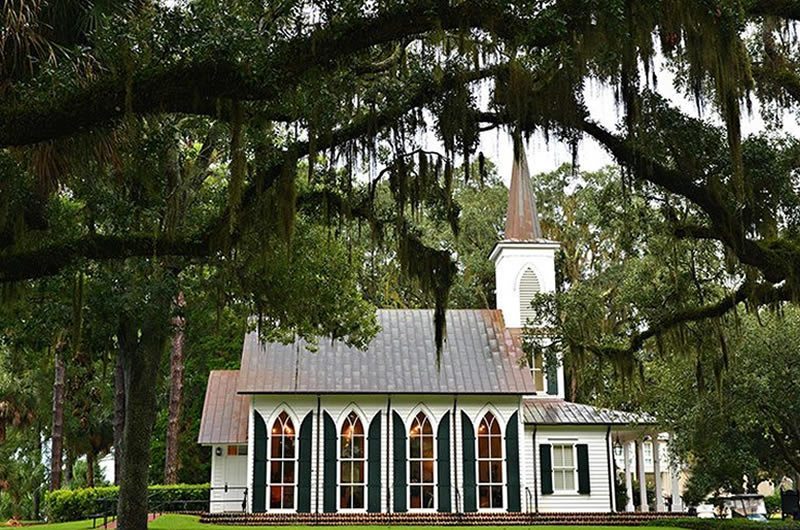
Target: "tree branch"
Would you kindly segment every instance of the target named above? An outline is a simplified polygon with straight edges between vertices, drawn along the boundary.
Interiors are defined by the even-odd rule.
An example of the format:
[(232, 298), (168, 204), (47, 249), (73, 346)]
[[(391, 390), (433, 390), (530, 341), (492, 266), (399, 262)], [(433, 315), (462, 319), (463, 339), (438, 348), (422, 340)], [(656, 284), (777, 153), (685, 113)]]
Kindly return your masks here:
[(673, 313), (658, 320), (645, 330), (631, 336), (627, 347), (623, 348), (588, 346), (588, 349), (600, 354), (618, 356), (631, 355), (642, 348), (646, 341), (685, 323), (721, 317), (743, 302), (748, 301), (758, 305), (762, 305), (779, 301), (787, 301), (793, 299), (790, 289), (785, 286), (775, 287), (765, 284), (754, 285), (746, 282), (730, 295), (714, 303)]
[(32, 251), (0, 256), (0, 283), (6, 283), (51, 276), (82, 259), (102, 260), (106, 261), (124, 259), (132, 257), (162, 257), (167, 256), (190, 257), (206, 257), (214, 254), (208, 242), (201, 240), (172, 240), (161, 236), (141, 235), (137, 234), (126, 236), (89, 234), (80, 238), (43, 247)]
[(549, 25), (550, 30), (532, 31), (535, 21), (519, 19), (505, 2), (493, 0), (468, 0), (454, 6), (433, 0), (420, 0), (372, 17), (364, 17), (318, 29), (311, 34), (276, 45), (270, 51), (266, 64), (257, 68), (261, 75), (249, 73), (245, 65), (223, 58), (217, 60), (174, 65), (135, 73), (130, 79), (119, 76), (103, 78), (66, 96), (30, 109), (24, 95), (16, 95), (16, 102), (0, 100), (0, 146), (21, 146), (76, 133), (119, 120), (128, 112), (140, 115), (152, 113), (192, 113), (216, 116), (219, 99), (273, 101), (299, 84), (306, 73), (314, 69), (333, 67), (338, 60), (376, 45), (390, 43), (433, 30), (479, 28), (505, 38), (517, 37), (525, 32), (532, 36), (525, 43), (530, 46), (544, 46), (558, 41), (566, 30)]
[(754, 0), (746, 11), (751, 15), (756, 16), (773, 16), (795, 20), (800, 20), (800, 4), (795, 0)]

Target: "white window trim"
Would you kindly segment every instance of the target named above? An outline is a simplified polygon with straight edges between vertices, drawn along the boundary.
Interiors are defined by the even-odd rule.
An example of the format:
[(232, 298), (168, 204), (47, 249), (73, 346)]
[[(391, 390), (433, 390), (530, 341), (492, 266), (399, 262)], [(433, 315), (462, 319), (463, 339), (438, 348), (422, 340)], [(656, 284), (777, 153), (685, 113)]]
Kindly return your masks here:
[[(489, 409), (482, 412), (477, 419), (475, 430), (475, 453), (476, 503), (478, 512), (506, 512), (508, 503), (507, 494), (507, 458), (505, 444), (505, 426), (495, 410)], [(494, 458), (486, 459), (481, 459), (479, 449), (479, 433), (480, 424), (488, 412), (491, 412), (496, 422), (500, 428), (501, 450), (503, 456), (499, 459)], [(480, 482), (480, 478), (479, 465), (482, 460), (490, 461), (495, 460), (500, 460), (502, 468), (503, 478), (501, 483), (484, 483)], [(503, 503), (500, 507), (490, 507), (488, 508), (480, 506), (480, 486), (501, 486)]]
[[(267, 425), (267, 455), (268, 453), (267, 467), (266, 511), (274, 513), (297, 513), (298, 489), (297, 485), (299, 461), (298, 457), (299, 449), (299, 428), (295, 417), (286, 409), (281, 409), (271, 420), (270, 424)], [(295, 441), (293, 445), (294, 452), (293, 459), (283, 458), (285, 457), (273, 458), (272, 453), (272, 439), (273, 437), (272, 428), (282, 412), (285, 412), (294, 427), (294, 437)], [(271, 479), (271, 466), (274, 461), (285, 462), (294, 462), (294, 481), (291, 483), (273, 483)], [(291, 508), (271, 508), (271, 489), (273, 485), (283, 487), (291, 486), (293, 489), (293, 504)]]
[[(336, 446), (337, 464), (336, 472), (337, 498), (336, 504), (338, 512), (345, 513), (366, 513), (368, 505), (368, 465), (369, 460), (368, 425), (364, 422), (364, 418), (355, 409), (351, 409), (344, 417), (340, 425), (337, 426)], [(351, 411), (353, 412), (361, 423), (364, 434), (364, 455), (363, 459), (364, 465), (363, 482), (343, 484), (341, 480), (341, 464), (344, 462), (354, 462), (363, 460), (350, 458), (343, 459), (341, 455), (341, 431)], [(363, 508), (345, 508), (341, 506), (342, 487), (362, 486), (364, 493), (363, 500), (364, 504)]]
[[(569, 495), (578, 495), (578, 476), (577, 447), (577, 443), (570, 441), (554, 441), (551, 445), (551, 469), (553, 488), (554, 494)], [(555, 466), (555, 446), (565, 447), (569, 446), (572, 450), (573, 466), (572, 465), (574, 489), (557, 489), (555, 477), (556, 471), (560, 471), (569, 470), (570, 468), (566, 466)]]
[(407, 438), (406, 443), (407, 457), (406, 461), (408, 475), (406, 493), (406, 502), (407, 510), (411, 512), (436, 512), (438, 508), (438, 466), (437, 455), (438, 443), (436, 435), (436, 428), (430, 414), (424, 410), (420, 410), (415, 413), (411, 420), (412, 426), (416, 417), (419, 412), (423, 413), (431, 426), (433, 443), (433, 483), (428, 483), (422, 482), (413, 484), (415, 486), (433, 486), (433, 508), (411, 508), (411, 491), (412, 485), (411, 479), (410, 464), (413, 462), (420, 462), (428, 459), (411, 457), (411, 445), (410, 426), (406, 428)]

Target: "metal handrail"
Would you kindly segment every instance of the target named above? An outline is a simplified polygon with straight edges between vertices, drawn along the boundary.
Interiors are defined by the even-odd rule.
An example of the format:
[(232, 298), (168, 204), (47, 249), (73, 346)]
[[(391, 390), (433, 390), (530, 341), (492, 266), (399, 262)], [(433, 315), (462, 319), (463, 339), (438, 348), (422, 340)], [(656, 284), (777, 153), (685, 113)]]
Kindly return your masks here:
[[(182, 506), (184, 510), (191, 505), (200, 505), (209, 507), (214, 503), (226, 502), (225, 503), (235, 502), (235, 500), (227, 499), (212, 499), (210, 493), (213, 491), (221, 490), (226, 493), (232, 491), (242, 491), (242, 512), (246, 512), (248, 492), (248, 486), (226, 486), (216, 487), (209, 487), (209, 499), (166, 499), (154, 504), (152, 501), (158, 495), (155, 493), (148, 494), (148, 512), (153, 513), (164, 513), (165, 508), (177, 505)], [(108, 524), (117, 518), (116, 508), (117, 506), (117, 498), (105, 498), (97, 499), (96, 502), (100, 509), (91, 515), (92, 521), (92, 528), (97, 528), (97, 523), (102, 517), (103, 523), (103, 528), (107, 528)]]

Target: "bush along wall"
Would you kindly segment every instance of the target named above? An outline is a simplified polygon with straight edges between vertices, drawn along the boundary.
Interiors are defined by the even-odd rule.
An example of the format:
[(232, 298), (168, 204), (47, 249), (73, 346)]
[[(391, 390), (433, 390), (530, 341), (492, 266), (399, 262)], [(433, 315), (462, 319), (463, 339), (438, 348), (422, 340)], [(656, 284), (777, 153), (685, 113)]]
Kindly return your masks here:
[(648, 522), (646, 526), (667, 526), (690, 530), (800, 530), (800, 522), (792, 521), (771, 520), (767, 523), (747, 520), (743, 518), (729, 519), (679, 518), (671, 518), (664, 520), (656, 520)]
[[(93, 515), (115, 510), (119, 488), (115, 486), (107, 487), (56, 490), (46, 494), (44, 506), (44, 512), (49, 522), (69, 521), (89, 518)], [(209, 484), (179, 484), (177, 485), (154, 485), (149, 487), (149, 502), (151, 509), (162, 511), (207, 511), (209, 496)]]

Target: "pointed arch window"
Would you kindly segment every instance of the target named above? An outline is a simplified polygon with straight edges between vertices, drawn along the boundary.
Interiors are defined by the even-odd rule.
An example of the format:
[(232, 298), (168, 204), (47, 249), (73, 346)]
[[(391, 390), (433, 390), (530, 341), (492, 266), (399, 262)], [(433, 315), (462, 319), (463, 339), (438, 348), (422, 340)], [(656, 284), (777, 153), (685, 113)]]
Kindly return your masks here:
[(477, 435), (478, 449), (478, 481), (479, 507), (486, 509), (495, 509), (503, 507), (503, 443), (501, 430), (499, 422), (491, 412), (487, 412), (480, 422)]
[(434, 434), (430, 419), (422, 412), (418, 412), (411, 424), (409, 436), (409, 508), (414, 509), (435, 509), (435, 463)]
[(294, 509), (295, 505), (296, 470), (296, 434), (294, 424), (287, 413), (283, 411), (275, 420), (271, 429), (270, 452), (270, 509)]
[(527, 268), (520, 277), (519, 290), (520, 312), (520, 321), (523, 326), (530, 320), (534, 318), (534, 313), (531, 303), (535, 295), (541, 291), (541, 289), (538, 277), (532, 269)]
[(355, 412), (350, 412), (342, 425), (340, 440), (340, 509), (364, 509), (365, 505), (366, 470), (366, 455), (365, 434), (362, 421)]

